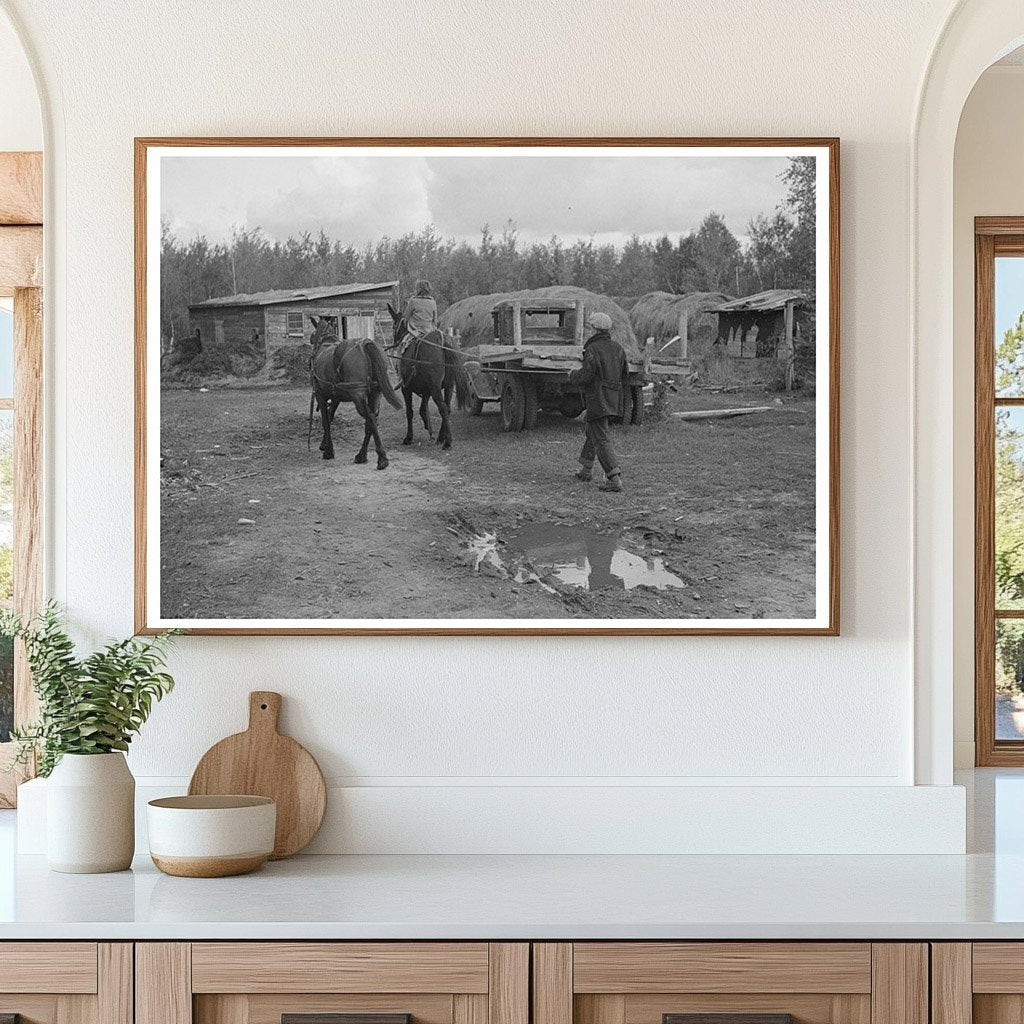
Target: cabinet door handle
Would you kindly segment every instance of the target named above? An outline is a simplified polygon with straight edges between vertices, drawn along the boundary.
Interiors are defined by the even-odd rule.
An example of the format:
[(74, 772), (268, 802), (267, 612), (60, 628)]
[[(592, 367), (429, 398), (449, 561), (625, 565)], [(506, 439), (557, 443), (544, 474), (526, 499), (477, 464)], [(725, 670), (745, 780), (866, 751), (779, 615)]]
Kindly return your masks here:
[(662, 1024), (794, 1024), (793, 1016), (788, 1013), (663, 1013), (662, 1018)]
[[(408, 1013), (375, 1013), (352, 1012), (348, 1013), (285, 1013), (281, 1015), (281, 1024), (412, 1024), (412, 1015)], [(0, 1024), (9, 1024), (1, 1019)]]

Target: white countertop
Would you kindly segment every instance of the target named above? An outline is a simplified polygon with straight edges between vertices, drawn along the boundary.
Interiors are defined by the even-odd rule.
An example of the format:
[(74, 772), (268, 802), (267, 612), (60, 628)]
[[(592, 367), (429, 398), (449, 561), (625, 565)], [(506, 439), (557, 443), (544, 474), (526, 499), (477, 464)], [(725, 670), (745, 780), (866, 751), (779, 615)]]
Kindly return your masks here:
[(59, 875), (48, 871), (42, 857), (20, 858), (12, 891), (0, 891), (0, 938), (213, 939), (583, 939), (616, 938), (695, 939), (1024, 938), (1024, 856), (966, 856), (824, 857), (454, 856), (301, 857), (268, 865), (256, 874), (222, 881), (169, 878), (139, 859), (133, 871), (101, 876)]
[(255, 874), (231, 879), (189, 880), (161, 875), (147, 858), (137, 858), (132, 871), (106, 875), (61, 875), (49, 871), (42, 856), (14, 857), (13, 812), (0, 812), (0, 939), (61, 938), (118, 939), (694, 939), (1024, 939), (1024, 772), (977, 771), (959, 780), (968, 786), (971, 854), (962, 856), (308, 856), (270, 864)]

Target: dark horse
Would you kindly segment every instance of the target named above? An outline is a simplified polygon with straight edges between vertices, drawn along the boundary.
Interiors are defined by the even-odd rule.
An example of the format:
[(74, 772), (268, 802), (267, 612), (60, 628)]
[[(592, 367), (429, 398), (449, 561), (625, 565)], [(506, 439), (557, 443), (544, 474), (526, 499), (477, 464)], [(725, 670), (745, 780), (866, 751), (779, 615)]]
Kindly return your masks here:
[(387, 363), (384, 354), (372, 339), (340, 339), (332, 333), (321, 333), (319, 327), (314, 337), (314, 350), (311, 361), (312, 390), (321, 416), (323, 437), (320, 447), (324, 460), (335, 457), (330, 425), (341, 402), (352, 402), (365, 423), (364, 442), (353, 460), (358, 464), (366, 463), (368, 446), (372, 436), (377, 454), (377, 470), (386, 469), (389, 463), (376, 426), (381, 394), (397, 409), (402, 409), (388, 377)]
[[(444, 334), (436, 329), (423, 336), (411, 340), (402, 355), (399, 368), (407, 418), (407, 433), (402, 443), (409, 446), (413, 440), (413, 395), (421, 396), (420, 415), (432, 441), (434, 437), (428, 410), (428, 401), (432, 398), (440, 413), (442, 424), (436, 442), (446, 449), (451, 449), (452, 437), (450, 421), (451, 397), (454, 389), (459, 410), (466, 409), (470, 399), (469, 379), (460, 352), (445, 344)], [(409, 335), (404, 317), (388, 303), (394, 326), (394, 338), (396, 347)]]

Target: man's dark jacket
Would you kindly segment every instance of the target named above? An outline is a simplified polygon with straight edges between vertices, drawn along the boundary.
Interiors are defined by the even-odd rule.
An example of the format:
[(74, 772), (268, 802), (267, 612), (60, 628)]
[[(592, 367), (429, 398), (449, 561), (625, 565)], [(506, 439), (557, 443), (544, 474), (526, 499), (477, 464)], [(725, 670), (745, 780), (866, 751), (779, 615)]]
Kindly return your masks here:
[(583, 385), (588, 421), (611, 416), (623, 415), (625, 392), (629, 371), (626, 355), (622, 346), (612, 338), (608, 330), (599, 330), (584, 344), (583, 367), (570, 373), (569, 384)]

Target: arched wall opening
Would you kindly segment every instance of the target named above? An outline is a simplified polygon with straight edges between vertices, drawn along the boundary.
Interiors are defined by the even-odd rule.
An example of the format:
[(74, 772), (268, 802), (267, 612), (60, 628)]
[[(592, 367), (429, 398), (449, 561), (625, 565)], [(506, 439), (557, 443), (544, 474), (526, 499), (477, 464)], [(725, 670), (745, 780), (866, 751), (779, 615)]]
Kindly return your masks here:
[(1024, 41), (1024, 10), (1017, 0), (963, 0), (953, 10), (942, 29), (923, 79), (911, 145), (912, 356), (914, 363), (914, 623), (916, 755), (915, 776), (918, 784), (950, 784), (954, 762), (954, 704), (958, 710), (956, 738), (961, 741), (963, 693), (973, 693), (973, 658), (964, 654), (973, 647), (973, 531), (964, 520), (965, 500), (973, 510), (973, 488), (964, 476), (964, 454), (973, 443), (971, 424), (973, 389), (967, 390), (962, 376), (965, 357), (973, 367), (973, 331), (963, 338), (956, 324), (958, 235), (955, 229), (955, 150), (960, 119), (976, 84), (989, 67)]
[[(975, 576), (974, 429), (974, 290), (975, 286), (974, 221), (977, 216), (1024, 216), (1024, 196), (1021, 191), (1019, 171), (1024, 161), (1024, 46), (1008, 53), (981, 74), (965, 104), (957, 133), (954, 168), (954, 368), (953, 417), (954, 533), (954, 755), (956, 768), (970, 768), (976, 763), (974, 682), (975, 650), (972, 582)], [(1015, 702), (1007, 690), (997, 697), (1000, 738), (1019, 733)]]

